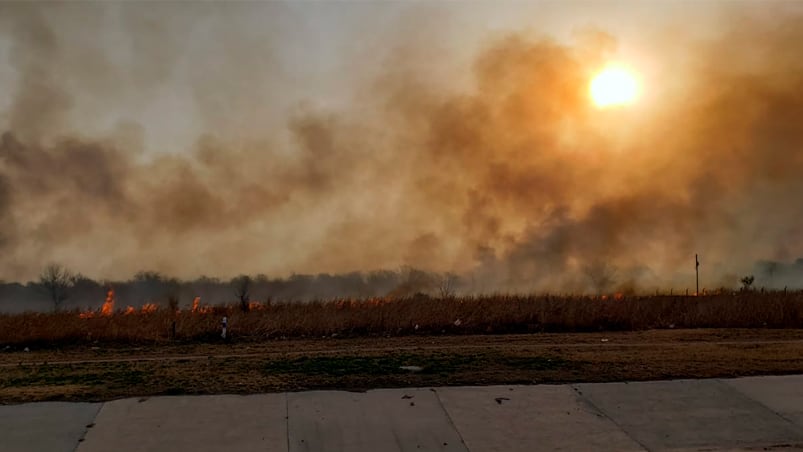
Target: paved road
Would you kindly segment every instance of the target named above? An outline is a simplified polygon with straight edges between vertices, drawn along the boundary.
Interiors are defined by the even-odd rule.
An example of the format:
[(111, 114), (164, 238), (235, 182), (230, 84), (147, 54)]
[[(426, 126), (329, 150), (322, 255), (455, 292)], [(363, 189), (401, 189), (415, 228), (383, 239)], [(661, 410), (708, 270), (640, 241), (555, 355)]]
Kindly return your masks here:
[(803, 376), (790, 376), (568, 385), (462, 387), (377, 390), (361, 393), (321, 391), (240, 396), (232, 395), (131, 398), (99, 404), (48, 402), (0, 407), (0, 452), (33, 451), (126, 452), (139, 451), (333, 451), (375, 452), (416, 451), (502, 452), (552, 450), (586, 451), (803, 450)]

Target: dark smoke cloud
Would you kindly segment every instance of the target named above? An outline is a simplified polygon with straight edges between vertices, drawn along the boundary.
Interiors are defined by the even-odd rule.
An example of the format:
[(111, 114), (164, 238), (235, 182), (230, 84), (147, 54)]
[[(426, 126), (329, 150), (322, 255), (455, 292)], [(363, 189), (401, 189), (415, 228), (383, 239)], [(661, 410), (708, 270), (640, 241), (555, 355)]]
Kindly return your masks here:
[[(616, 50), (616, 39), (601, 31), (583, 31), (570, 43), (524, 33), (494, 39), (478, 52), (471, 68), (454, 68), (454, 80), (470, 80), (450, 87), (412, 56), (402, 37), (386, 46), (397, 58), (370, 60), (353, 71), (377, 74), (348, 108), (328, 109), (302, 103), (290, 110), (270, 109), (271, 99), (294, 86), (273, 45), (242, 22), (236, 8), (186, 6), (192, 13), (178, 15), (179, 4), (153, 15), (132, 4), (82, 18), (74, 9), (66, 20), (45, 12), (56, 6), (5, 5), (0, 36), (11, 42), (8, 61), (18, 77), (0, 146), (0, 246), (4, 256), (0, 271), (4, 279), (33, 279), (44, 264), (54, 260), (92, 276), (124, 278), (146, 267), (186, 278), (204, 274), (335, 272), (408, 266), (465, 273), (474, 290), (592, 290), (584, 268), (600, 260), (616, 267), (618, 285), (646, 290), (671, 286), (687, 287), (694, 253), (702, 254), (707, 285), (734, 285), (733, 276), (750, 270), (758, 259), (791, 260), (803, 254), (803, 86), (803, 66), (793, 43), (803, 40), (803, 17), (795, 15), (765, 21), (730, 18), (709, 40), (674, 42), (655, 37), (655, 59), (676, 65), (660, 80), (668, 87), (649, 104), (619, 111), (599, 111), (588, 102), (587, 80)], [(142, 136), (149, 130), (134, 121), (113, 124), (108, 133), (94, 133), (101, 118), (80, 115), (75, 105), (97, 97), (97, 108), (121, 108), (170, 94), (159, 86), (185, 80), (194, 103), (177, 111), (197, 119), (202, 129), (194, 148), (143, 152)], [(130, 40), (124, 57), (99, 47), (78, 54), (70, 33), (90, 20), (103, 24), (111, 16), (124, 25), (112, 35)], [(163, 16), (174, 9), (178, 26), (220, 38), (211, 60)], [(275, 12), (283, 19), (293, 19), (279, 4)], [(210, 7), (224, 18), (209, 21)]]

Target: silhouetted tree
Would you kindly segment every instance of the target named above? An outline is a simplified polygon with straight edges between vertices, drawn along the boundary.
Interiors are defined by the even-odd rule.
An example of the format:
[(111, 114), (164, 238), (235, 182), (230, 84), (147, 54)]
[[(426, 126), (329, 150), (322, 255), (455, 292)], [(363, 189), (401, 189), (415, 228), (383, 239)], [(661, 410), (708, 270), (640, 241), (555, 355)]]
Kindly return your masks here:
[(241, 309), (244, 313), (249, 311), (249, 300), (250, 294), (249, 292), (252, 280), (250, 276), (246, 275), (241, 275), (231, 280), (231, 284), (234, 289), (235, 294), (239, 300)]
[(447, 272), (441, 277), (439, 287), (439, 293), (441, 298), (449, 298), (454, 296), (456, 288), (458, 284), (458, 278), (455, 274)]
[(418, 294), (425, 294), (437, 288), (438, 284), (438, 280), (437, 275), (418, 269), (408, 266), (403, 266), (400, 271), (399, 283), (388, 295), (392, 297), (403, 297), (412, 296)]
[(749, 275), (744, 277), (740, 280), (742, 284), (742, 289), (743, 291), (747, 291), (751, 290), (751, 287), (755, 279), (753, 275)]
[(74, 286), (74, 277), (71, 272), (60, 265), (56, 264), (49, 264), (42, 272), (39, 279), (40, 286), (46, 291), (53, 303), (55, 312), (60, 310), (64, 301), (68, 300), (69, 294), (69, 290)]

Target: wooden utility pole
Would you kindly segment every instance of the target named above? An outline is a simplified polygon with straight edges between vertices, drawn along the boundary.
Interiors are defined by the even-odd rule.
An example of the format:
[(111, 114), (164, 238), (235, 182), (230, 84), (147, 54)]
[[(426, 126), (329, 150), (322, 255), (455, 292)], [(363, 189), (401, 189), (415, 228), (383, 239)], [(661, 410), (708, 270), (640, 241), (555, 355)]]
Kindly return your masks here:
[(695, 295), (699, 297), (699, 269), (700, 263), (698, 259), (698, 255), (696, 253), (695, 256), (695, 263), (696, 283), (696, 290)]

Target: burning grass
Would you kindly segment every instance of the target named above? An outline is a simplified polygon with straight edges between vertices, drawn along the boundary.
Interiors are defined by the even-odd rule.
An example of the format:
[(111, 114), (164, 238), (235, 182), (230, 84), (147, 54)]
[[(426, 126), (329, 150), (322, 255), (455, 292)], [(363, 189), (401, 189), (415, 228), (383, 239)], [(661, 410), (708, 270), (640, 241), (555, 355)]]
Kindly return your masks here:
[(803, 292), (744, 292), (700, 296), (637, 296), (597, 297), (575, 296), (493, 296), (434, 298), (424, 296), (396, 299), (337, 300), (303, 303), (251, 303), (247, 313), (235, 305), (203, 307), (195, 299), (192, 309), (176, 310), (147, 305), (139, 309), (129, 308), (111, 311), (108, 300), (98, 312), (30, 313), (0, 316), (0, 345), (34, 344), (49, 345), (92, 343), (156, 343), (174, 341), (220, 341), (220, 320), (227, 315), (230, 337), (236, 340), (259, 340), (282, 337), (363, 336), (429, 334), (483, 334), (531, 332), (614, 331), (674, 328), (803, 328)]

